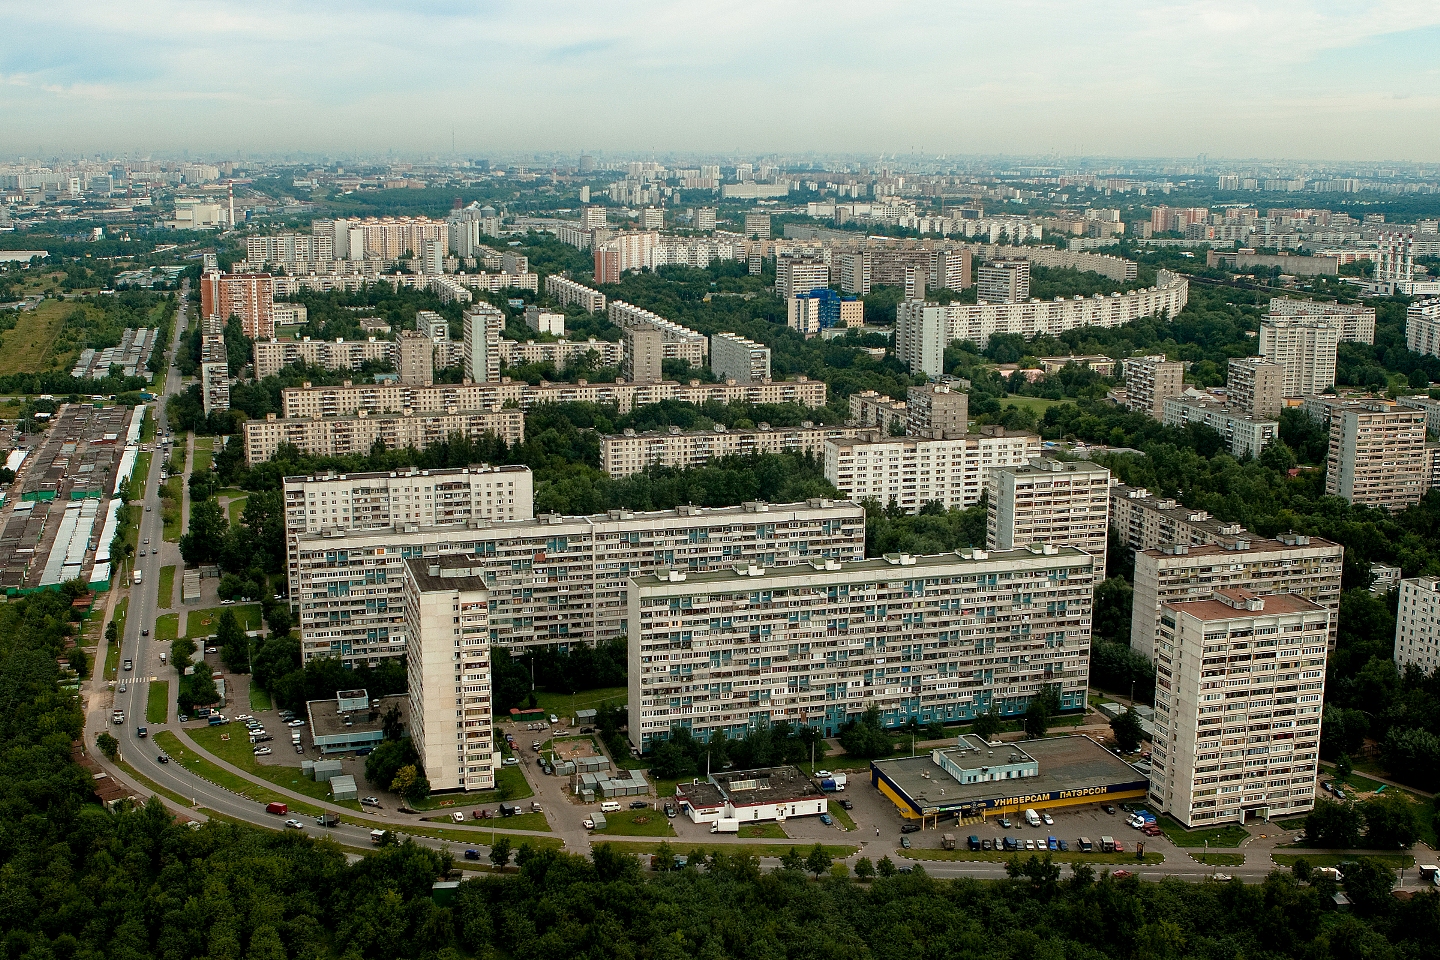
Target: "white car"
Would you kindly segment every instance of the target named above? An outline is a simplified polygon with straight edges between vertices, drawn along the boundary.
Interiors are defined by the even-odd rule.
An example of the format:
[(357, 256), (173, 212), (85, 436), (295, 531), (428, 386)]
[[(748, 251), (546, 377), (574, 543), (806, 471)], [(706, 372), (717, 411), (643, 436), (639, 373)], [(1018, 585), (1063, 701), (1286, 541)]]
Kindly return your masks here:
[(553, 724), (559, 723), (559, 719), (557, 715), (551, 714), (549, 717), (549, 722)]
[(288, 722), (287, 726), (294, 728), (297, 727), (301, 727), (305, 726), (305, 720), (296, 719)]
[(300, 821), (296, 819), (287, 819), (285, 822), (285, 827), (293, 829), (304, 829), (304, 824)]
[(587, 818), (582, 823), (585, 829), (592, 830), (596, 827), (593, 819)]
[(273, 752), (271, 748), (267, 746), (259, 746), (253, 749), (254, 756), (267, 756), (272, 755)]
[(1042, 818), (1043, 822), (1047, 825), (1053, 825), (1054, 821), (1053, 817), (1047, 813), (1043, 813)]
[(251, 715), (241, 714), (240, 715), (236, 715), (235, 720), (240, 721), (248, 721), (254, 719)]
[(374, 797), (365, 797), (360, 799), (361, 806), (373, 806), (377, 808), (381, 806), (379, 799)]
[(832, 777), (833, 775), (831, 771), (822, 769), (823, 770), (817, 771), (816, 776), (822, 779), (827, 779)]
[(513, 765), (517, 765), (519, 761), (516, 757), (512, 756), (504, 758), (503, 765), (508, 766)]

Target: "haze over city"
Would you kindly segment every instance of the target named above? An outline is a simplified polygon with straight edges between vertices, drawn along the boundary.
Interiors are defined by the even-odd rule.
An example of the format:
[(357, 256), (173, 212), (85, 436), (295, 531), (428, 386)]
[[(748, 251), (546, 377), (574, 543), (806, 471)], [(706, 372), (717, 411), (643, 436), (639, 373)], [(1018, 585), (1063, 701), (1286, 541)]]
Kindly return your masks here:
[(432, 157), (520, 150), (713, 153), (964, 154), (1259, 157), (1328, 160), (1440, 160), (1440, 77), (1433, 53), (1440, 44), (1440, 5), (1412, 0), (1361, 2), (1030, 2), (726, 4), (199, 2), (157, 0), (121, 5), (64, 1), (37, 8), (5, 0), (0, 6), (11, 40), (0, 53), (0, 150), (12, 156), (81, 153), (233, 155), (385, 153)]

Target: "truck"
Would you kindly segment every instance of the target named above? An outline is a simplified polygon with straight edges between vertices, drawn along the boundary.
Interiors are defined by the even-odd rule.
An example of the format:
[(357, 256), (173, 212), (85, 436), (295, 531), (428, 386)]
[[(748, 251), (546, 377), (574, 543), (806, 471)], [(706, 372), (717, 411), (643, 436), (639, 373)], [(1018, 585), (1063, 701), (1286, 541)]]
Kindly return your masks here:
[(740, 825), (740, 820), (733, 818), (722, 818), (712, 823), (710, 831), (712, 834), (725, 833), (733, 833), (738, 834)]
[(370, 832), (370, 840), (373, 845), (379, 845), (384, 844), (388, 831), (379, 829), (372, 829)]
[(281, 802), (269, 802), (266, 807), (267, 814), (280, 815), (288, 814), (288, 805)]
[(1100, 839), (1100, 848), (1102, 852), (1115, 852), (1115, 842), (1112, 836), (1102, 836)]
[(1440, 867), (1433, 865), (1421, 865), (1419, 868), (1421, 880), (1429, 882), (1436, 886), (1440, 886)]
[(954, 834), (947, 833), (942, 835), (942, 849), (947, 850), (952, 850), (956, 849), (956, 839)]
[(821, 780), (821, 790), (829, 792), (843, 792), (846, 786), (847, 778), (845, 774), (835, 774)]
[(1040, 816), (1034, 809), (1026, 809), (1023, 812), (1024, 819), (1029, 826), (1034, 827), (1039, 827), (1042, 823)]
[(139, 585), (142, 583), (143, 571), (139, 569), (135, 569), (133, 576), (133, 581), (134, 585)]
[(120, 709), (115, 709), (112, 713), (112, 723), (116, 725), (121, 725), (124, 723), (125, 717), (124, 711)]
[(327, 828), (333, 828), (338, 826), (340, 822), (338, 815), (331, 813), (324, 813), (315, 817), (315, 821), (319, 826)]

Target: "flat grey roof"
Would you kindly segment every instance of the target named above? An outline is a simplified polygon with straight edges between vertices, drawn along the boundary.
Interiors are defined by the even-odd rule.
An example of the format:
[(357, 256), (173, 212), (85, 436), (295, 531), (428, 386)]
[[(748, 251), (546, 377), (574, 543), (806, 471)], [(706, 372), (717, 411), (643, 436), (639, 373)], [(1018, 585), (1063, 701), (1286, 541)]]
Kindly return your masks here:
[[(409, 703), (407, 695), (397, 694), (378, 699), (375, 709), (367, 711), (350, 711), (351, 725), (347, 726), (339, 711), (337, 699), (332, 698), (307, 702), (307, 711), (310, 721), (312, 738), (350, 735), (367, 732), (380, 732), (383, 727), (382, 718), (392, 704), (399, 707), (403, 727), (409, 728)], [(372, 714), (376, 717), (373, 721), (369, 719)]]
[(414, 578), (420, 590), (425, 592), (459, 590), (471, 591), (487, 589), (482, 565), (468, 555), (447, 555), (432, 557), (412, 557), (405, 561), (410, 576)]

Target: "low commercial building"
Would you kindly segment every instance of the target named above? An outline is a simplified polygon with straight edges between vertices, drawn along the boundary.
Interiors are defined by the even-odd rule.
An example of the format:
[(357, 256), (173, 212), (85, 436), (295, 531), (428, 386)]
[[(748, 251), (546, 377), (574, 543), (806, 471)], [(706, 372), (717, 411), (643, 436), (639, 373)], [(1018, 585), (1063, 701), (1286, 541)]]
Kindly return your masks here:
[(1037, 358), (1042, 368), (1047, 375), (1057, 373), (1070, 364), (1093, 370), (1099, 377), (1114, 377), (1118, 361), (1103, 355), (1077, 355), (1075, 356), (1045, 357)]
[(403, 731), (410, 732), (410, 703), (407, 697), (400, 695), (371, 699), (365, 689), (339, 691), (335, 697), (305, 703), (309, 734), (316, 750), (325, 756), (377, 746), (384, 740), (384, 717), (392, 708), (398, 711)]
[(489, 592), (483, 570), (469, 557), (409, 557), (403, 567), (403, 605), (407, 639), (406, 658), (412, 741), (433, 790), (494, 789), (495, 783), (489, 617)]
[(729, 429), (717, 424), (713, 430), (683, 431), (676, 426), (666, 430), (644, 431), (625, 430), (622, 434), (601, 435), (600, 440), (600, 467), (611, 477), (618, 478), (631, 475), (653, 465), (685, 469), (700, 468), (719, 456), (744, 456), (791, 451), (822, 457), (826, 440), (851, 438), (875, 432), (848, 426), (816, 426), (807, 421), (798, 427), (773, 427), (763, 422), (756, 429)]
[(247, 462), (252, 465), (270, 460), (282, 444), (292, 444), (304, 454), (311, 456), (339, 456), (370, 453), (377, 440), (388, 450), (421, 449), (446, 441), (457, 434), (476, 440), (490, 433), (510, 446), (524, 441), (524, 413), (516, 407), (432, 414), (413, 414), (302, 419), (279, 419), (270, 413), (265, 420), (247, 420), (243, 427)]
[(1163, 420), (1166, 425), (1182, 428), (1191, 423), (1201, 424), (1217, 431), (1225, 441), (1232, 455), (1238, 458), (1257, 458), (1266, 445), (1278, 437), (1279, 425), (1275, 420), (1259, 418), (1247, 412), (1242, 408), (1203, 398), (1167, 397), (1163, 405)]
[(971, 735), (962, 735), (954, 747), (933, 749), (923, 756), (871, 761), (871, 778), (883, 796), (892, 801), (905, 819), (931, 820), (946, 816), (967, 817), (1016, 816), (1026, 809), (1056, 809), (1094, 803), (1114, 803), (1144, 797), (1150, 781), (1129, 764), (1086, 736), (1066, 736), (993, 744)]
[(746, 770), (735, 770), (709, 775), (705, 780), (676, 784), (676, 794), (680, 812), (696, 823), (714, 823), (722, 819), (738, 820), (742, 823), (763, 822), (802, 816), (817, 816), (828, 811), (828, 798), (817, 783), (794, 765)]
[(1158, 645), (1154, 744), (1149, 796), (1151, 804), (1188, 827), (1302, 815), (1313, 809), (1319, 757), (1320, 727), (1328, 642), (1333, 616), (1329, 610), (1303, 597), (1284, 593), (1261, 595), (1242, 589), (1220, 588), (1208, 599), (1166, 602), (1162, 607)]
[(742, 563), (698, 573), (671, 567), (632, 577), (627, 597), (629, 652), (629, 735), (633, 745), (648, 752), (680, 725), (703, 741), (718, 732), (737, 738), (753, 727), (782, 720), (814, 726), (833, 737), (844, 723), (875, 705), (887, 725), (962, 721), (993, 709), (1007, 715), (1022, 713), (1041, 690), (1058, 687), (1062, 710), (1083, 707), (1087, 689), (1094, 558), (1075, 548), (1035, 545), (1021, 550), (989, 552), (976, 549), (931, 556), (898, 554), (846, 563), (832, 558), (774, 568)]
[(1003, 466), (1019, 466), (1040, 455), (1040, 441), (1038, 435), (987, 427), (985, 434), (950, 436), (934, 439), (920, 437), (829, 440), (825, 445), (825, 479), (855, 501), (874, 500), (883, 506), (893, 502), (906, 513), (918, 513), (927, 503), (936, 502), (945, 507), (970, 507), (979, 503), (993, 471)]

